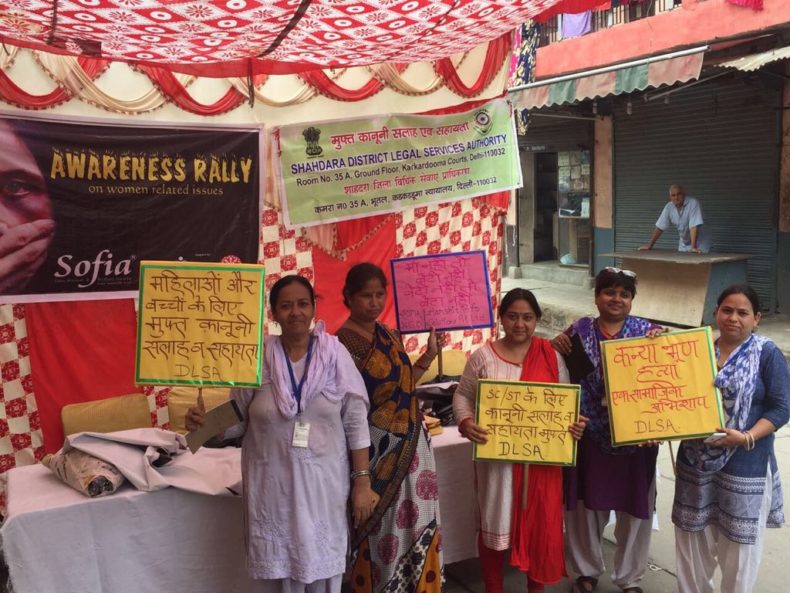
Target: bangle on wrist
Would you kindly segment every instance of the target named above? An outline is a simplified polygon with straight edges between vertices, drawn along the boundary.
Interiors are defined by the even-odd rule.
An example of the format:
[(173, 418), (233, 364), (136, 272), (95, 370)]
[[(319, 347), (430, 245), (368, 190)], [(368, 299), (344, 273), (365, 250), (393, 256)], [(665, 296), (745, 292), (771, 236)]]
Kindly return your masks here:
[(424, 371), (427, 371), (430, 365), (430, 360), (426, 365), (423, 361), (422, 363), (423, 357), (420, 357), (414, 364), (413, 366)]
[(467, 417), (462, 420), (461, 421), (458, 425), (458, 430), (460, 435), (466, 438), (466, 434), (464, 430), (465, 423), (473, 421), (471, 417)]
[(741, 431), (744, 437), (745, 441), (742, 445), (746, 451), (750, 451), (754, 448), (755, 444), (754, 436), (748, 431)]
[(367, 476), (369, 477), (373, 475), (372, 474), (370, 470), (366, 469), (362, 470), (356, 470), (352, 471), (350, 475), (351, 481), (353, 481), (357, 478)]

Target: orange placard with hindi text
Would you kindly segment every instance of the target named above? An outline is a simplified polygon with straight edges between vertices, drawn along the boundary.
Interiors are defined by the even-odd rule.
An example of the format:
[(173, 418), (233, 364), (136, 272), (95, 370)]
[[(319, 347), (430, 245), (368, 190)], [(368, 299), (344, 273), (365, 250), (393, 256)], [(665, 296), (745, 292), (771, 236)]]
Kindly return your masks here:
[(624, 445), (654, 440), (673, 440), (708, 436), (724, 424), (720, 395), (714, 384), (716, 369), (711, 330), (707, 327), (670, 333), (654, 338), (635, 338), (603, 341), (601, 345), (608, 408), (613, 446)]

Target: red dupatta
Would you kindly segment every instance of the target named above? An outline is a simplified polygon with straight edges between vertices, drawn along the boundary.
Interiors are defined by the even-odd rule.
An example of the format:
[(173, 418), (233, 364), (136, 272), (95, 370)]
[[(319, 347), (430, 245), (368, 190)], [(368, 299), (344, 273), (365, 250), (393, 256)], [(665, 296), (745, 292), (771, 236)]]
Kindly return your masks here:
[[(513, 510), (511, 530), (511, 564), (529, 575), (530, 580), (542, 584), (552, 584), (566, 577), (562, 527), (562, 468), (558, 466), (538, 465), (532, 464), (528, 467), (526, 501), (523, 493), (525, 464), (514, 464), (512, 477), (513, 487)], [(521, 381), (553, 383), (559, 382), (558, 364), (555, 352), (548, 340), (534, 336), (523, 363)]]

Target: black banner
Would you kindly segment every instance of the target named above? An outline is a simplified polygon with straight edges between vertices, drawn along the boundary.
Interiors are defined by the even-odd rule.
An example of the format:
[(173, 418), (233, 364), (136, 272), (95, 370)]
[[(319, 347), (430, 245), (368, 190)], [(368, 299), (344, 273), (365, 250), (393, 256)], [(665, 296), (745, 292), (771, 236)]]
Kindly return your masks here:
[(137, 290), (140, 260), (257, 263), (259, 239), (259, 195), (261, 186), (259, 130), (181, 129), (171, 127), (103, 125), (18, 119), (0, 116), (0, 302), (116, 298)]

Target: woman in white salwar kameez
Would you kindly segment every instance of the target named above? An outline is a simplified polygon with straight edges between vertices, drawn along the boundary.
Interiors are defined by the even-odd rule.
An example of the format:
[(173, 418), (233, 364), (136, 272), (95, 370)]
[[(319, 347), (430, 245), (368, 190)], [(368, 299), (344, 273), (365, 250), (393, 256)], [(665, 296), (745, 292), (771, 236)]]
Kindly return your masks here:
[[(276, 282), (269, 294), (274, 319), (282, 328), (282, 336), (269, 336), (265, 342), (262, 386), (258, 389), (242, 389), (232, 392), (245, 421), (225, 432), (224, 438), (242, 437), (242, 464), (248, 570), (256, 593), (340, 593), (348, 546), (348, 503), (350, 494), (354, 524), (358, 524), (370, 517), (376, 498), (370, 487), (368, 409), (366, 387), (349, 353), (334, 336), (326, 334), (322, 321), (311, 331), (315, 301), (311, 285), (300, 276), (287, 276)], [(188, 412), (188, 428), (202, 424), (203, 412), (195, 407)]]
[[(559, 466), (533, 465), (479, 460), (475, 462), (476, 488), (479, 516), (478, 548), (486, 593), (504, 593), (504, 568), (506, 552), (510, 551), (509, 563), (527, 574), (527, 593), (538, 593), (565, 576), (562, 527), (562, 471)], [(508, 292), (501, 301), (499, 313), (505, 337), (488, 343), (472, 354), (464, 370), (462, 378), (453, 398), (453, 409), (461, 435), (476, 443), (487, 442), (487, 429), (475, 423), (475, 410), (478, 381), (484, 379), (546, 383), (569, 383), (568, 373), (564, 360), (552, 347), (549, 341), (534, 335), (535, 328), (541, 316), (541, 310), (533, 294), (528, 290), (517, 288)], [(581, 439), (587, 419), (581, 418), (567, 427), (574, 439)]]

